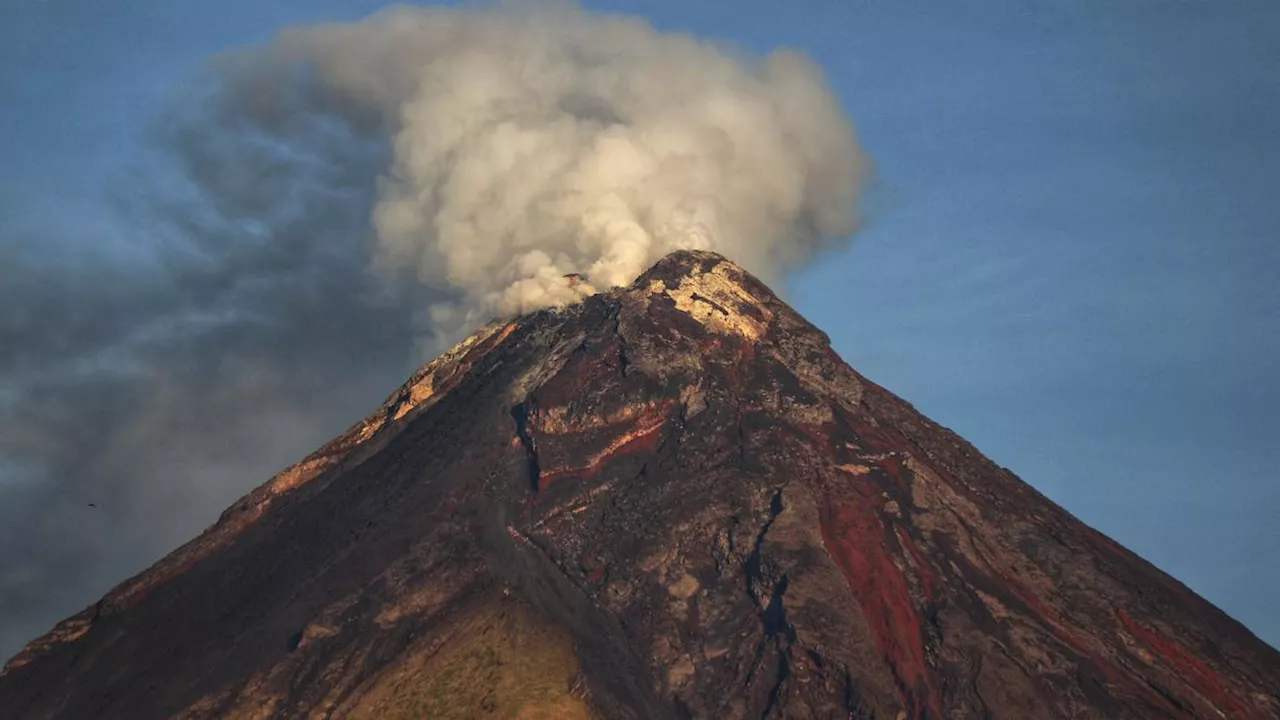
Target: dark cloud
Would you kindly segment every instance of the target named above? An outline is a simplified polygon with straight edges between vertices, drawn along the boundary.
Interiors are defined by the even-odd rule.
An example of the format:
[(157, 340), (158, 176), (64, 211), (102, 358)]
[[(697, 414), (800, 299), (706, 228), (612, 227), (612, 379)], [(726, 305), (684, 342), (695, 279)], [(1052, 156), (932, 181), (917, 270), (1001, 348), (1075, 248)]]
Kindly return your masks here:
[(320, 147), (297, 142), (268, 153), (263, 136), (174, 117), (156, 133), (156, 144), (167, 165), (121, 181), (131, 189), (118, 199), (123, 225), (137, 231), (136, 243), (94, 251), (90, 240), (51, 250), (47, 233), (9, 232), (0, 269), (0, 564), (0, 655), (7, 656), (62, 617), (75, 611), (207, 525), (234, 499), (363, 415), (402, 380), (415, 363), (411, 308), (421, 300), (390, 293), (366, 271), (368, 215), (380, 147), (355, 135)]

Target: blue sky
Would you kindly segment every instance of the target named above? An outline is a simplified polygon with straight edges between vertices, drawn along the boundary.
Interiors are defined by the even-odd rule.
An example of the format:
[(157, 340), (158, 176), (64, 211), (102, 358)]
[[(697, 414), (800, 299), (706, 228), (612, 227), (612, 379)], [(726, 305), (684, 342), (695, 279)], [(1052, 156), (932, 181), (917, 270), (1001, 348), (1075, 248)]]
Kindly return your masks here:
[[(657, 26), (721, 38), (760, 52), (782, 44), (803, 50), (821, 63), (878, 168), (866, 226), (851, 251), (827, 258), (794, 279), (788, 295), (856, 368), (956, 431), (1069, 510), (1182, 580), (1273, 644), (1280, 645), (1280, 377), (1280, 248), (1280, 4), (1264, 1), (1002, 0), (964, 5), (936, 2), (684, 2), (586, 2), (587, 7), (640, 13)], [(362, 17), (382, 4), (338, 1), (0, 0), (0, 263), (7, 237), (36, 234), (48, 248), (89, 243), (110, 253), (128, 253), (125, 236), (103, 198), (124, 167), (140, 163), (144, 131), (203, 58), (214, 52), (267, 39), (283, 24)]]

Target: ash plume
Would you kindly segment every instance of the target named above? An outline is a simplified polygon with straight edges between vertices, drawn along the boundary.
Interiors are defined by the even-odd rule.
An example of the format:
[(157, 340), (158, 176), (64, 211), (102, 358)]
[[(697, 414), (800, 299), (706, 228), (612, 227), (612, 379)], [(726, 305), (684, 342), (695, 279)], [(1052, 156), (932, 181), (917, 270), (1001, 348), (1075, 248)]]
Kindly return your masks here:
[(488, 9), (391, 8), (360, 22), (288, 28), (268, 44), (216, 56), (157, 124), (155, 150), (165, 169), (150, 168), (116, 197), (135, 246), (53, 261), (40, 229), (7, 230), (0, 266), (0, 605), (0, 657), (196, 533), (233, 499), (359, 418), (421, 362), (490, 318), (572, 303), (592, 292), (628, 283), (660, 257), (679, 248), (715, 249), (773, 283), (846, 240), (857, 228), (857, 198), (868, 168), (851, 124), (813, 63), (785, 49), (759, 59), (688, 35), (660, 32), (640, 20), (559, 6)]

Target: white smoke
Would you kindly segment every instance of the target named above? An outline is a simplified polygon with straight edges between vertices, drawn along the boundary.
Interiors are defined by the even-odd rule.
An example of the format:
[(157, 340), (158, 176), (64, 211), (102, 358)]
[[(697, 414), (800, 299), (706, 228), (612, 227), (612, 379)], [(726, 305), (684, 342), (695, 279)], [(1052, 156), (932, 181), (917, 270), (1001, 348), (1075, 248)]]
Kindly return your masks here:
[[(663, 255), (680, 248), (716, 249), (774, 282), (787, 270), (803, 265), (825, 241), (845, 238), (856, 228), (856, 199), (866, 166), (851, 123), (831, 95), (818, 68), (795, 53), (781, 49), (760, 60), (742, 59), (716, 45), (687, 36), (657, 31), (641, 20), (559, 7), (537, 9), (467, 10), (395, 6), (358, 23), (290, 28), (268, 46), (222, 57), (223, 94), (214, 100), (240, 114), (237, 121), (290, 145), (322, 115), (386, 140), (392, 152), (378, 176), (372, 217), (374, 266), (382, 273), (451, 292), (451, 298), (430, 304), (422, 320), (439, 340), (449, 340), (491, 317), (570, 303), (595, 290), (626, 284)], [(580, 273), (587, 281), (571, 287), (569, 273)]]

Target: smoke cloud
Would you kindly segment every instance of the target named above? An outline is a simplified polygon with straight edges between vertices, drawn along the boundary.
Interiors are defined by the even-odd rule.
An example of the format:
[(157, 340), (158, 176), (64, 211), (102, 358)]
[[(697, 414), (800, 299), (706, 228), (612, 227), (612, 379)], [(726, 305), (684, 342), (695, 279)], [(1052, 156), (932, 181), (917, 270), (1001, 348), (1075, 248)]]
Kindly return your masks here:
[(849, 122), (814, 64), (787, 50), (756, 58), (686, 35), (659, 32), (639, 19), (555, 7), (487, 9), (391, 8), (358, 23), (290, 28), (267, 45), (216, 56), (156, 125), (155, 159), (114, 194), (122, 221), (135, 239), (127, 251), (78, 252), (56, 262), (40, 229), (8, 230), (0, 266), (0, 657), (194, 534), (235, 498), (365, 414), (418, 363), (493, 317), (571, 303), (592, 292), (628, 283), (662, 255), (680, 248), (714, 249), (774, 283), (853, 234), (866, 163)]

